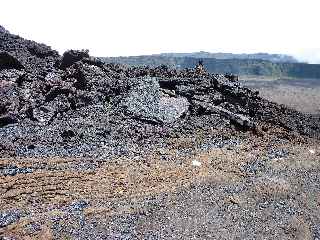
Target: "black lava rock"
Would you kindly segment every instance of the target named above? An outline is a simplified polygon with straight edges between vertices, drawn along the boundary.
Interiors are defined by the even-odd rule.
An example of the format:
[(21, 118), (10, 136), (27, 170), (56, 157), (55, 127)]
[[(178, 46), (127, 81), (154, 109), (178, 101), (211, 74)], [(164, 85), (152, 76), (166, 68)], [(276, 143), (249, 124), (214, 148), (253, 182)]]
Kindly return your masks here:
[(1, 142), (0, 155), (5, 156), (15, 154), (15, 156), (107, 156), (131, 154), (134, 144), (149, 147), (149, 142), (162, 142), (165, 137), (179, 137), (186, 133), (193, 135), (200, 129), (204, 132), (210, 132), (213, 128), (222, 132), (255, 131), (259, 125), (268, 124), (286, 131), (319, 138), (320, 128), (320, 120), (258, 97), (256, 92), (241, 86), (234, 75), (209, 74), (208, 72), (195, 69), (178, 70), (163, 66), (152, 68), (147, 66), (137, 67), (129, 67), (117, 64), (106, 64), (98, 59), (89, 56), (88, 51), (71, 50), (64, 53), (62, 57), (48, 46), (24, 39), (0, 28), (0, 136)]
[(61, 69), (65, 69), (70, 66), (79, 61), (85, 58), (89, 58), (89, 54), (88, 50), (77, 51), (75, 50), (72, 50), (68, 51), (63, 54), (60, 66)]
[(24, 68), (22, 64), (18, 59), (11, 55), (7, 52), (0, 52), (0, 70), (5, 69), (17, 69), (19, 70)]

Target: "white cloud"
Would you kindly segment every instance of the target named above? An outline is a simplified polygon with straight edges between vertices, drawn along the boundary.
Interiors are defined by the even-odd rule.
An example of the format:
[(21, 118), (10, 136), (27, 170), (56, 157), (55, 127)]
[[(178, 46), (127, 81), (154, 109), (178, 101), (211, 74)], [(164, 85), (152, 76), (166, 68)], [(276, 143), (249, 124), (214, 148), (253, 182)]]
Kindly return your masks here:
[(288, 53), (298, 55), (301, 50), (311, 52), (307, 59), (313, 59), (312, 50), (319, 47), (320, 39), (320, 34), (318, 30), (320, 2), (316, 0), (222, 0), (152, 0), (104, 0), (93, 0), (89, 1), (77, 0), (58, 0), (54, 1), (32, 0), (11, 0), (1, 2), (0, 23), (13, 32), (30, 39), (46, 43), (61, 52), (71, 48), (88, 48), (93, 55), (105, 56), (132, 55), (166, 52), (214, 51), (231, 52), (255, 52)]
[(298, 51), (294, 54), (293, 54), (295, 58), (297, 58), (299, 61), (306, 62), (314, 64), (320, 64), (320, 48), (317, 48), (313, 49), (305, 49)]

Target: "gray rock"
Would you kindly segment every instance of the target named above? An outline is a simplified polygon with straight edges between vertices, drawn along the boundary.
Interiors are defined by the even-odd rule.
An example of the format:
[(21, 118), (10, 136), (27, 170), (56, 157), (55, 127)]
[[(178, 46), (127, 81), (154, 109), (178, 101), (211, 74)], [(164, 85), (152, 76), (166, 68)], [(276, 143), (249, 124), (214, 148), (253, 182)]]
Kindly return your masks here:
[(8, 33), (8, 32), (4, 27), (0, 25), (0, 33)]
[(172, 123), (181, 117), (185, 113), (187, 112), (189, 107), (189, 103), (187, 99), (183, 97), (173, 97), (161, 96), (159, 82), (154, 78), (146, 78), (140, 83), (129, 93), (127, 98), (124, 99), (123, 103), (128, 113), (134, 117), (142, 120), (146, 120), (155, 122), (166, 123)]
[(249, 118), (243, 115), (234, 113), (224, 108), (203, 102), (195, 101), (195, 103), (199, 105), (203, 108), (212, 113), (218, 113), (224, 116), (232, 122), (244, 128), (253, 129), (255, 128), (255, 123), (249, 119)]
[(66, 96), (62, 95), (58, 96), (52, 101), (37, 108), (33, 109), (33, 118), (40, 122), (41, 123), (46, 123), (50, 122), (57, 113), (67, 111), (70, 107), (70, 105)]
[(16, 166), (6, 166), (5, 168), (1, 169), (0, 170), (0, 175), (9, 176), (13, 176), (19, 174), (23, 174), (32, 173), (33, 171), (33, 169), (26, 167), (28, 168), (21, 167), (23, 168), (20, 168)]
[(6, 227), (7, 226), (16, 222), (20, 219), (20, 213), (17, 211), (8, 211), (6, 212), (0, 212), (0, 228)]
[(270, 148), (272, 149), (269, 149), (267, 154), (267, 158), (270, 160), (281, 158), (284, 158), (288, 156), (289, 155), (289, 151), (286, 149), (276, 149)]
[(78, 200), (80, 201), (73, 202), (70, 207), (70, 210), (73, 211), (82, 211), (87, 207), (88, 207), (89, 204), (85, 201), (83, 200)]
[(33, 110), (33, 117), (38, 121), (42, 123), (48, 123), (53, 117), (55, 113), (55, 110), (49, 106), (42, 106)]

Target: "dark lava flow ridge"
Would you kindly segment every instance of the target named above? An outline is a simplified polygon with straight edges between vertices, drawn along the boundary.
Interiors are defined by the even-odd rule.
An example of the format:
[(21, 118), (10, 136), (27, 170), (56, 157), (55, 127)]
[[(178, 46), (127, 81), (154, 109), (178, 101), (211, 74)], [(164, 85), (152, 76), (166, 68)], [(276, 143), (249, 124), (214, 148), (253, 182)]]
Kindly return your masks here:
[(294, 136), (314, 137), (319, 139), (320, 123), (312, 117), (261, 98), (258, 93), (240, 85), (233, 76), (227, 75), (210, 74), (198, 68), (179, 71), (163, 66), (155, 67), (129, 67), (116, 64), (106, 64), (96, 58), (89, 56), (88, 51), (67, 51), (61, 57), (57, 52), (46, 45), (27, 40), (12, 34), (0, 26), (0, 153), (2, 157), (56, 156), (76, 157), (95, 157), (119, 155), (127, 155), (136, 151), (140, 151), (142, 146), (150, 149), (157, 144), (162, 144), (164, 139), (195, 135), (200, 131), (205, 133), (214, 131), (227, 139), (240, 133), (261, 134), (273, 128), (280, 128)]

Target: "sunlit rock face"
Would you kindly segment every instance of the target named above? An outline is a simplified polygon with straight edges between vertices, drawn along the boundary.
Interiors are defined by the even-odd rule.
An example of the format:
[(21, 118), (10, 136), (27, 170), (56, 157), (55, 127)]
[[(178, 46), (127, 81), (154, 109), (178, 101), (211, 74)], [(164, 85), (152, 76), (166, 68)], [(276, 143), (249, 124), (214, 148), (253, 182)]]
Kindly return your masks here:
[(187, 99), (183, 97), (176, 97), (164, 96), (160, 91), (160, 86), (156, 78), (147, 78), (143, 80), (129, 92), (128, 97), (124, 99), (123, 104), (126, 108), (128, 113), (135, 117), (139, 119), (157, 122), (164, 123), (171, 123), (180, 118), (185, 113), (188, 111), (189, 103)]

